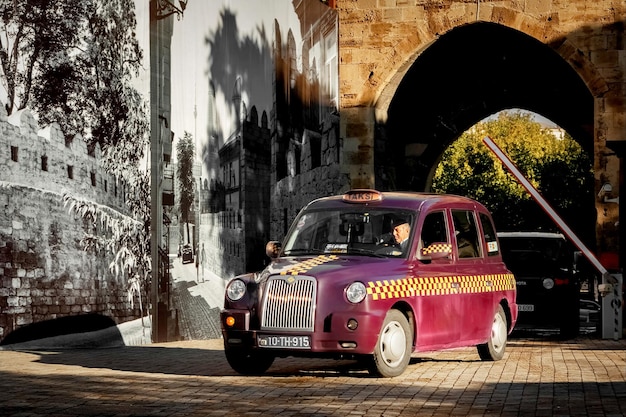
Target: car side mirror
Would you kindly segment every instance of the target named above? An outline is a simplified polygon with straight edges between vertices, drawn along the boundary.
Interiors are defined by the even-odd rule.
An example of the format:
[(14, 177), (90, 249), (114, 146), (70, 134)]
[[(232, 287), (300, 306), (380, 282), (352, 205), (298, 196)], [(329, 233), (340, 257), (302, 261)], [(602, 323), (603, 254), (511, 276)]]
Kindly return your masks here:
[(420, 254), (422, 258), (430, 259), (432, 260), (436, 259), (440, 259), (448, 257), (452, 252), (452, 247), (450, 243), (444, 242), (435, 242), (421, 249)]
[(269, 258), (274, 259), (278, 257), (280, 253), (282, 246), (281, 242), (277, 241), (271, 241), (266, 244), (266, 254)]

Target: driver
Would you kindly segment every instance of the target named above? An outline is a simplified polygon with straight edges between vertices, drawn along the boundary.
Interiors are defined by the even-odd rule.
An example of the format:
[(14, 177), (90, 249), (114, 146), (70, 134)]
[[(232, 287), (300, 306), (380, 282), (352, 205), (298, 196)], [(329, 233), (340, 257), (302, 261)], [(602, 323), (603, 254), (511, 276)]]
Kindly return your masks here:
[(405, 219), (401, 218), (396, 218), (392, 223), (392, 233), (394, 238), (397, 245), (404, 254), (408, 245), (408, 240), (410, 233), (410, 225)]

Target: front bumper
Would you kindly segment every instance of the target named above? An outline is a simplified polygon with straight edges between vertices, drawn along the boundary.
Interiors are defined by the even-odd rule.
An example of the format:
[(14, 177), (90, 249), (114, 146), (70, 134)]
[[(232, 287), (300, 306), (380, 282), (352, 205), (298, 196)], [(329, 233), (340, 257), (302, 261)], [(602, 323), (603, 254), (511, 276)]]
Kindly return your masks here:
[[(221, 312), (221, 322), (225, 348), (234, 348), (271, 350), (280, 356), (318, 354), (333, 356), (372, 354), (377, 341), (383, 318), (369, 313), (341, 312), (328, 315), (321, 325), (317, 326), (313, 332), (275, 329), (259, 329), (254, 326), (255, 321), (247, 310), (226, 309)], [(310, 342), (308, 347), (304, 348), (275, 347), (267, 348), (259, 345), (259, 336), (297, 337), (302, 336), (308, 336)], [(357, 324), (356, 329), (352, 330), (348, 328), (348, 322)]]

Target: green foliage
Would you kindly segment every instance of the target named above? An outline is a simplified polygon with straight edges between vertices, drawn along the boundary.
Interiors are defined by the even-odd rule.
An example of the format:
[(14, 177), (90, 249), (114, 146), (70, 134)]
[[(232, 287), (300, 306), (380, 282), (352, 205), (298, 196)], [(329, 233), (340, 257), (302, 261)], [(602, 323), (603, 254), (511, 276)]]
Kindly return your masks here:
[(432, 189), (437, 192), (465, 195), (480, 201), (490, 209), (500, 230), (556, 230), (553, 223), (529, 194), (482, 142), (483, 137), (489, 136), (509, 157), (549, 203), (567, 221), (576, 223), (586, 209), (585, 202), (589, 200), (593, 187), (593, 175), (589, 158), (578, 144), (567, 135), (562, 139), (557, 138), (538, 123), (534, 122), (529, 114), (502, 112), (498, 119), (479, 123), (463, 134), (444, 153), (433, 178)]

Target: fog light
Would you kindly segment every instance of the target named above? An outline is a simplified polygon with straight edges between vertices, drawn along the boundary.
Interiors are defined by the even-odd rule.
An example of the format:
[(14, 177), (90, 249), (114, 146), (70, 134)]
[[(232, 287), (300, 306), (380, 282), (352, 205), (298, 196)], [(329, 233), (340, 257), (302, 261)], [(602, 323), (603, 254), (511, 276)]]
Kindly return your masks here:
[(225, 321), (225, 324), (229, 327), (230, 327), (234, 326), (235, 322), (235, 318), (231, 316), (228, 316)]
[(549, 290), (553, 288), (555, 284), (554, 280), (553, 280), (549, 278), (545, 278), (542, 283), (544, 288)]
[(343, 348), (349, 349), (353, 349), (357, 347), (357, 344), (354, 342), (340, 342), (340, 346)]
[(358, 322), (354, 319), (349, 319), (347, 323), (347, 327), (348, 329), (353, 331), (357, 329), (358, 325)]

